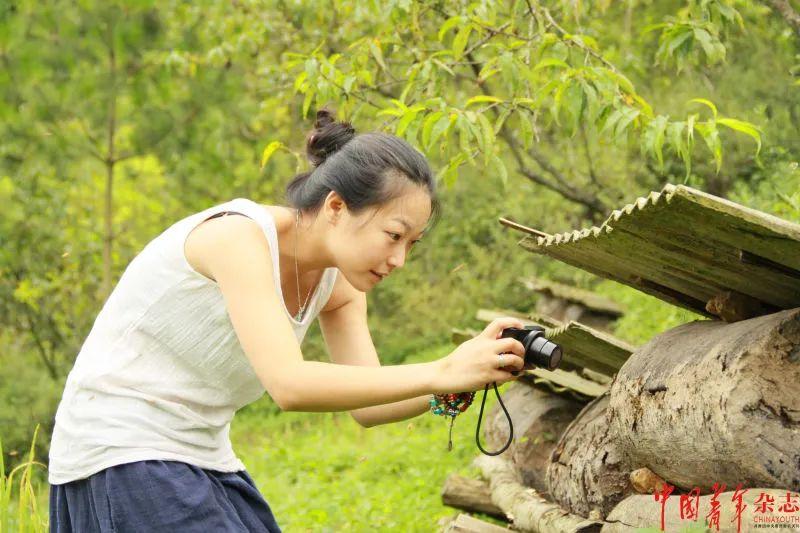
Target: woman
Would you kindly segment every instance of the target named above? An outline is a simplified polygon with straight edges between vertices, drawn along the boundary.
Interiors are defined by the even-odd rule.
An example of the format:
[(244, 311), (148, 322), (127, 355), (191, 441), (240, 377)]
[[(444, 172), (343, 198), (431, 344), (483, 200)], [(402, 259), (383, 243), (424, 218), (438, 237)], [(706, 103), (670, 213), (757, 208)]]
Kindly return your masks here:
[[(410, 418), (427, 411), (429, 394), (478, 390), (490, 382), (506, 383), (523, 364), (523, 346), (515, 340), (497, 338), (504, 327), (523, 327), (515, 318), (497, 320), (446, 357), (429, 363), (381, 367), (367, 327), (365, 294), (403, 263), (412, 245), (418, 241), (437, 208), (434, 181), (426, 159), (403, 140), (381, 132), (356, 135), (350, 124), (337, 122), (329, 111), (321, 110), (306, 146), (314, 170), (294, 177), (287, 189), (289, 207), (261, 205), (241, 197), (181, 219), (148, 244), (130, 263), (97, 318), (69, 376), (56, 416), (49, 464), (51, 531), (280, 531), (273, 514), (233, 450), (227, 433), (234, 412), (267, 392), (284, 411), (348, 411), (364, 427)], [(318, 316), (332, 364), (304, 360), (299, 346), (309, 325)]]

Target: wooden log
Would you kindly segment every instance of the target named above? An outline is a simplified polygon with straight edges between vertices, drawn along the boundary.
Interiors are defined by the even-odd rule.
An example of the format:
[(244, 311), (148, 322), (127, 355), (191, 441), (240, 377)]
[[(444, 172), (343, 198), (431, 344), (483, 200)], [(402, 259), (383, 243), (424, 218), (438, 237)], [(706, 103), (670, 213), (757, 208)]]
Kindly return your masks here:
[(633, 469), (617, 445), (615, 437), (610, 430), (606, 418), (609, 395), (608, 391), (586, 406), (564, 431), (551, 455), (546, 476), (548, 491), (552, 499), (568, 511), (583, 516), (595, 516), (604, 517), (619, 502), (634, 492), (629, 477)]
[[(736, 502), (733, 498), (735, 491), (724, 492), (718, 495), (719, 508), (719, 531), (736, 533), (737, 529), (742, 532), (755, 531), (757, 525), (764, 524), (766, 520), (779, 520), (775, 529), (770, 527), (769, 531), (797, 531), (800, 527), (800, 513), (796, 511), (787, 513), (778, 511), (780, 505), (787, 501), (787, 491), (782, 489), (750, 488), (741, 497), (743, 506), (740, 521), (737, 525), (736, 518)], [(635, 495), (627, 498), (617, 505), (608, 516), (602, 528), (602, 533), (627, 533), (644, 528), (661, 529), (661, 503), (656, 501), (653, 495)], [(667, 499), (664, 508), (664, 531), (672, 533), (683, 532), (688, 526), (709, 524), (712, 495), (701, 496), (698, 500), (692, 500), (697, 510), (697, 522), (681, 517), (680, 495), (673, 493)], [(762, 493), (773, 499), (772, 512), (767, 506), (763, 508), (764, 512), (758, 512), (761, 502), (756, 503)], [(800, 494), (790, 493), (791, 501), (800, 502)], [(716, 526), (710, 526), (711, 531), (717, 531)], [(766, 496), (760, 501), (767, 502)]]
[(491, 501), (491, 496), (488, 484), (481, 480), (467, 478), (452, 473), (446, 480), (441, 495), (443, 504), (452, 507), (470, 512), (478, 512), (504, 519), (506, 518), (502, 510)]
[[(581, 410), (582, 404), (574, 399), (555, 395), (533, 387), (522, 381), (511, 383), (501, 397), (511, 417), (514, 429), (514, 439), (508, 449), (502, 454), (503, 458), (511, 462), (518, 470), (524, 485), (534, 488), (545, 496), (547, 491), (546, 478), (546, 471), (552, 449), (564, 430)], [(509, 434), (508, 420), (498, 401), (484, 417), (483, 434), (483, 447), (490, 451), (498, 450), (507, 442)]]
[(534, 533), (589, 532), (598, 532), (603, 522), (588, 519), (569, 513), (556, 504), (548, 501), (533, 489), (522, 484), (520, 476), (512, 464), (498, 456), (479, 455), (475, 460), (474, 464), (481, 469), (484, 478), (489, 481), (493, 502), (501, 508), (512, 523), (514, 530)]
[(554, 501), (574, 513), (586, 516), (595, 508), (603, 517), (619, 502), (634, 492), (628, 473), (645, 467), (672, 485), (688, 492), (697, 486), (703, 495), (709, 493), (713, 484), (784, 487), (800, 491), (800, 363), (800, 308), (730, 324), (717, 321), (690, 322), (660, 335), (634, 353), (618, 374), (609, 393), (588, 404), (563, 434), (554, 451), (547, 473), (548, 489)]
[(457, 518), (448, 524), (443, 531), (446, 533), (508, 533), (510, 530), (506, 527), (502, 527), (476, 518), (465, 514), (459, 514)]
[(800, 312), (799, 308), (729, 324), (718, 321), (698, 321), (682, 325), (656, 337), (635, 352), (619, 372), (611, 388), (607, 422), (621, 453), (636, 467), (647, 467), (671, 484), (688, 491), (697, 486), (705, 495), (716, 481), (731, 487), (741, 483), (747, 486), (785, 487), (800, 491), (800, 366), (796, 357), (800, 350)]

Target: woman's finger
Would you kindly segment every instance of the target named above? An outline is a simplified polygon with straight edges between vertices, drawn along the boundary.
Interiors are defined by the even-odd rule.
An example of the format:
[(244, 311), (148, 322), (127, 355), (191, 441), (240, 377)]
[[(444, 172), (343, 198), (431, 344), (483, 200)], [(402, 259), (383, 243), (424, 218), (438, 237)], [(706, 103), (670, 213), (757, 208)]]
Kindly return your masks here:
[(490, 339), (496, 339), (499, 337), (503, 330), (512, 327), (523, 328), (524, 326), (520, 319), (512, 317), (500, 317), (495, 319), (484, 329), (480, 335)]

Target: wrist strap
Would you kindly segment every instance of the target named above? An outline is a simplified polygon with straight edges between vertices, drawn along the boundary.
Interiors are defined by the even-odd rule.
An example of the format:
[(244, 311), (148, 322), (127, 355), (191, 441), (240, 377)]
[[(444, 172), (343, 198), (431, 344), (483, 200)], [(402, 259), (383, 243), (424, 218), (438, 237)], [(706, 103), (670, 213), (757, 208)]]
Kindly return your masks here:
[(509, 413), (502, 401), (501, 397), (497, 388), (496, 382), (492, 383), (498, 400), (507, 418), (509, 425), (509, 435), (508, 440), (504, 446), (500, 450), (493, 452), (486, 451), (482, 446), (480, 442), (480, 432), (481, 422), (484, 410), (485, 401), (489, 386), (489, 383), (485, 387), (478, 419), (475, 437), (477, 445), (481, 452), (488, 456), (496, 456), (501, 454), (509, 447), (513, 440), (513, 423)]

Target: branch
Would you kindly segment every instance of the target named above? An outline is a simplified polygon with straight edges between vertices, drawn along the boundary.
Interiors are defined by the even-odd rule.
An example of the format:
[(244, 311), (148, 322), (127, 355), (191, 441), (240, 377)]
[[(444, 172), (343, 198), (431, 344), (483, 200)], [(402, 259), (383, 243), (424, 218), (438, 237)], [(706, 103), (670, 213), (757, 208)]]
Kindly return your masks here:
[(767, 3), (784, 18), (787, 23), (794, 28), (795, 32), (800, 36), (800, 14), (794, 10), (789, 1), (790, 0), (767, 0)]
[[(532, 170), (525, 162), (518, 142), (504, 127), (499, 134), (505, 140), (518, 164), (518, 172), (529, 180), (557, 193), (566, 199), (573, 202), (584, 206), (591, 215), (603, 215), (609, 210), (600, 200), (593, 196), (576, 189), (567, 183), (550, 181), (543, 176)], [(554, 168), (544, 158), (542, 161), (536, 160), (543, 168), (552, 174), (547, 168)], [(547, 164), (546, 168), (542, 163)]]

